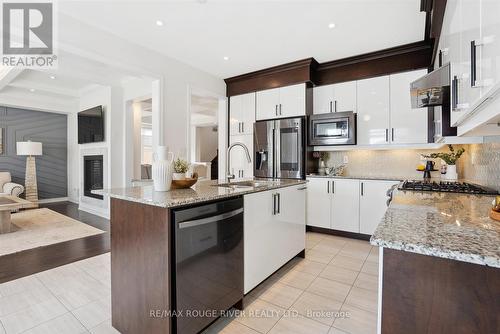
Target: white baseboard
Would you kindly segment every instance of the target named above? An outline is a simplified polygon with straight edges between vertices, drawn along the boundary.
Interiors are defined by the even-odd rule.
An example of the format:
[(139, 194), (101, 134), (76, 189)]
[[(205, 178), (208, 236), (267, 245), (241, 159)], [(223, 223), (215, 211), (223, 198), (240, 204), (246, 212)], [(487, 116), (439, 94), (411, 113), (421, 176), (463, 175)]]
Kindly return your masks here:
[(110, 215), (108, 211), (106, 210), (97, 210), (86, 205), (82, 203), (79, 203), (79, 210), (87, 212), (104, 218), (109, 219), (110, 219)]
[(61, 198), (56, 198), (42, 199), (37, 202), (41, 204), (47, 203), (49, 203), (62, 202), (69, 201), (69, 198), (67, 197), (59, 197)]

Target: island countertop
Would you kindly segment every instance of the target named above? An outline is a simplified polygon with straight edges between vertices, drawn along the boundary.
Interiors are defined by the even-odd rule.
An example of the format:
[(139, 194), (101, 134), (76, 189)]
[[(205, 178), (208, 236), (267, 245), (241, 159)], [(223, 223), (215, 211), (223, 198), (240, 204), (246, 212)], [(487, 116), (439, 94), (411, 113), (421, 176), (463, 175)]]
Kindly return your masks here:
[(371, 244), (386, 248), (445, 258), (494, 267), (500, 268), (500, 223), (488, 218), (493, 196), (447, 193), (406, 191), (398, 190), (393, 193), (393, 199), (382, 221), (371, 238)]
[(109, 197), (129, 201), (165, 208), (173, 208), (187, 205), (200, 203), (247, 194), (281, 188), (300, 184), (304, 184), (308, 181), (304, 180), (282, 179), (280, 180), (253, 180), (257, 182), (262, 181), (261, 186), (251, 187), (244, 187), (232, 188), (217, 186), (217, 181), (200, 181), (190, 188), (186, 189), (175, 189), (165, 192), (155, 192), (152, 185), (94, 191), (96, 193), (108, 195)]

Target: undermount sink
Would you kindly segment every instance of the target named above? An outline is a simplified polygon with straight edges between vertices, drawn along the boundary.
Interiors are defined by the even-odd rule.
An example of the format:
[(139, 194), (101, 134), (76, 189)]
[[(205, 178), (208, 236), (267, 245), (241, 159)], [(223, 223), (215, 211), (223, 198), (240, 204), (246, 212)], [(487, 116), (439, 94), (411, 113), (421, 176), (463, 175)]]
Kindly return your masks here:
[(270, 181), (252, 180), (249, 180), (245, 181), (241, 181), (225, 183), (215, 185), (215, 186), (233, 188), (237, 188), (262, 187), (271, 185), (275, 185), (279, 182), (274, 181)]

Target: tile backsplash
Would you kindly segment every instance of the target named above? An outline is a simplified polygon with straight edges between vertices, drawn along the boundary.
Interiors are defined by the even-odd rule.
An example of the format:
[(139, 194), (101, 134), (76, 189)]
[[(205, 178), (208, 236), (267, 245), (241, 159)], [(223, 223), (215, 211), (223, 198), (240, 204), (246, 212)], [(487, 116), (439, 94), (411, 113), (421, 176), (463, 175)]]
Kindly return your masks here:
[[(448, 147), (445, 146), (440, 149), (406, 149), (384, 150), (366, 150), (332, 151), (327, 162), (327, 166), (334, 166), (343, 163), (345, 156), (349, 160), (344, 174), (348, 176), (372, 176), (391, 177), (404, 179), (409, 178), (419, 179), (423, 177), (423, 173), (416, 170), (416, 166), (421, 162), (425, 164), (425, 159), (421, 159), (421, 154), (428, 154), (436, 152), (448, 152)], [(471, 182), (480, 184), (494, 188), (500, 191), (500, 137), (497, 142), (481, 144), (459, 145), (454, 145), (455, 149), (460, 147), (464, 147), (466, 151), (459, 161), (457, 168), (460, 178), (465, 179)], [(440, 171), (431, 173), (433, 177), (440, 177)], [(438, 159), (436, 167), (439, 171), (441, 161)]]

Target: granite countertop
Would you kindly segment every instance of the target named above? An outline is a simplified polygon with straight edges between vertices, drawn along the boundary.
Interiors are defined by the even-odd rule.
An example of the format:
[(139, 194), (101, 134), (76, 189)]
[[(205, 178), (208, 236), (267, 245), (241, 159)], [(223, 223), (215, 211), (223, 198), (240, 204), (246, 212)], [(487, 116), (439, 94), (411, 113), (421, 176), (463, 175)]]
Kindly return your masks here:
[(488, 218), (493, 196), (431, 192), (419, 192), (398, 190), (393, 193), (393, 199), (382, 220), (370, 240), (371, 244), (391, 249), (400, 250), (494, 267), (500, 268), (500, 223)]
[(94, 191), (94, 193), (104, 194), (114, 198), (166, 208), (172, 208), (226, 198), (247, 194), (286, 187), (301, 184), (305, 184), (307, 180), (293, 180), (284, 179), (280, 180), (254, 180), (257, 181), (262, 181), (262, 186), (232, 188), (216, 186), (218, 181), (200, 181), (190, 188), (186, 189), (177, 189), (164, 192), (155, 192), (152, 185), (113, 189)]
[(327, 178), (346, 179), (350, 179), (371, 180), (377, 180), (398, 181), (402, 181), (406, 179), (414, 179), (414, 177), (403, 176), (399, 177), (400, 176), (393, 176), (371, 175), (325, 175), (313, 174), (309, 174), (308, 173), (307, 178)]

